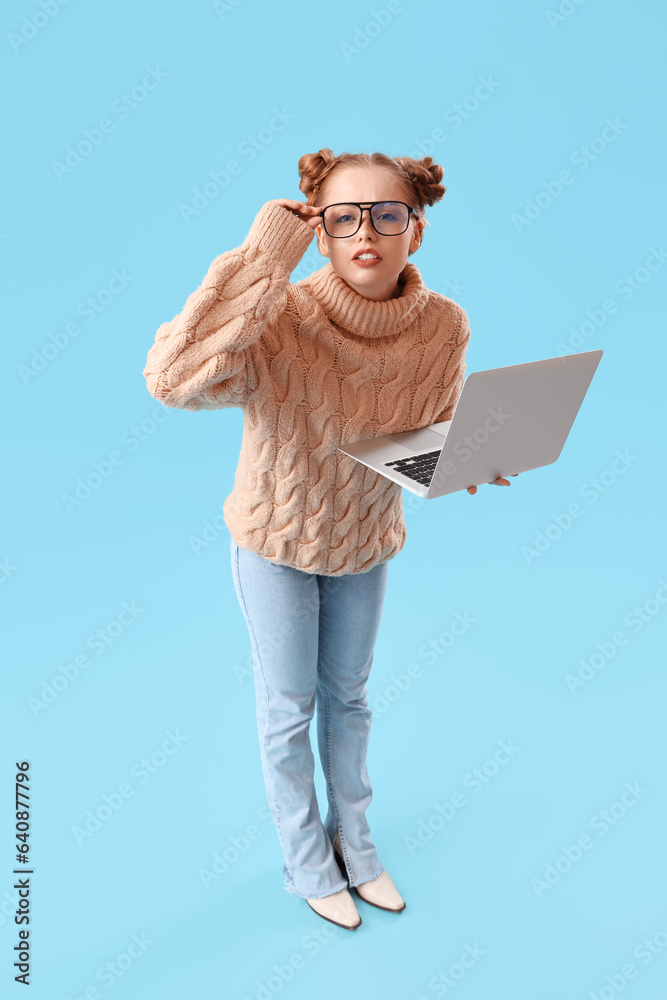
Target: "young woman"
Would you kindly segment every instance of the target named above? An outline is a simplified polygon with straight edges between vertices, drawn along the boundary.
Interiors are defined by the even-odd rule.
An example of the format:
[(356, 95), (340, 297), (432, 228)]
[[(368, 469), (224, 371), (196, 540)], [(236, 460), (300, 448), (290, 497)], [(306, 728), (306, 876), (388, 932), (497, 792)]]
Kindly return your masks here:
[[(365, 761), (372, 717), (366, 690), (387, 582), (388, 564), (406, 542), (401, 487), (337, 450), (349, 441), (419, 428), (451, 417), (462, 388), (470, 330), (466, 312), (452, 300), (425, 287), (418, 268), (406, 259), (420, 247), (425, 223), (424, 209), (444, 197), (443, 169), (427, 156), (422, 161), (374, 154), (334, 154), (327, 148), (299, 158), (300, 189), (308, 200), (275, 199), (262, 205), (242, 245), (217, 257), (179, 315), (159, 327), (143, 373), (150, 393), (165, 405), (193, 410), (240, 406), (244, 414), (244, 432), (234, 486), (222, 509), (230, 533), (233, 580), (251, 640), (262, 768), (268, 800), (284, 856), (285, 889), (307, 900), (314, 912), (340, 926), (355, 930), (362, 922), (348, 887), (369, 904), (399, 913), (406, 905), (376, 852), (365, 813), (373, 795)], [(328, 813), (322, 823), (315, 791), (310, 725), (316, 710), (318, 750), (326, 782)], [(317, 232), (317, 247), (328, 263), (294, 285), (288, 279)]]

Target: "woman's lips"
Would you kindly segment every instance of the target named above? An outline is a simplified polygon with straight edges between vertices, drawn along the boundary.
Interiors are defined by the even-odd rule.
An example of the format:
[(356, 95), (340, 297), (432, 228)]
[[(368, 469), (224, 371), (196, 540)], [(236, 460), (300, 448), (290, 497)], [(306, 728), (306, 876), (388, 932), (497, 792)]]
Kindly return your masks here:
[(352, 262), (358, 266), (367, 267), (371, 267), (381, 263), (381, 258), (368, 259), (364, 259), (354, 258)]

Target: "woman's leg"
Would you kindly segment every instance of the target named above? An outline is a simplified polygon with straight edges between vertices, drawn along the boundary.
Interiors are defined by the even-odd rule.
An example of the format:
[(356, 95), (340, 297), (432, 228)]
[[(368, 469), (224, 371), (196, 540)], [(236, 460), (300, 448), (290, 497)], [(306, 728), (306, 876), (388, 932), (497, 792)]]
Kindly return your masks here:
[(338, 830), (350, 886), (374, 879), (384, 870), (372, 841), (365, 811), (372, 798), (372, 790), (366, 765), (366, 756), (372, 717), (368, 704), (366, 684), (371, 668), (388, 576), (388, 560), (365, 573), (344, 575), (340, 577), (318, 577), (320, 592), (318, 676), (317, 690), (318, 748), (326, 782), (329, 809), (324, 825), (331, 841)]
[(309, 730), (315, 710), (316, 699), (319, 605), (318, 576), (276, 564), (240, 547), (231, 539), (232, 572), (236, 591), (250, 634), (253, 656), (257, 719), (263, 772), (269, 804), (284, 855), (283, 872), (286, 890), (304, 898), (316, 898), (328, 895), (346, 887), (334, 858), (332, 845), (323, 828), (314, 787), (314, 763)]

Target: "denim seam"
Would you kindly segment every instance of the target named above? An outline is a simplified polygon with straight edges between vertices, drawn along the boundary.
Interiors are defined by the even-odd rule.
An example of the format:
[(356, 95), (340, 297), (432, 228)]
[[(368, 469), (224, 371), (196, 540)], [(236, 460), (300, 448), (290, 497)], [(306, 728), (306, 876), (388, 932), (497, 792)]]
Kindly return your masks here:
[(325, 747), (326, 765), (326, 778), (336, 817), (336, 825), (339, 835), (339, 839), (348, 877), (349, 884), (353, 884), (355, 880), (352, 866), (348, 856), (339, 813), (332, 781), (331, 766), (330, 725), (330, 702), (329, 693), (321, 675), (321, 659), (318, 652), (317, 669), (323, 694), (324, 708)]
[(377, 871), (373, 874), (367, 877), (361, 879), (354, 883), (355, 887), (357, 885), (363, 884), (376, 878), (385, 870), (383, 865), (381, 864)]

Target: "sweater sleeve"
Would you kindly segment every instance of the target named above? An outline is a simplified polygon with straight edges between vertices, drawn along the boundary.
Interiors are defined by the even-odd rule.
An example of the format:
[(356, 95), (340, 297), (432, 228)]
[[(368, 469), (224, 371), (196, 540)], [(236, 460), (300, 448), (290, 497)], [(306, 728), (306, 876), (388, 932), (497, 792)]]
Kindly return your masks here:
[(457, 332), (452, 342), (449, 357), (446, 363), (445, 371), (448, 376), (448, 383), (452, 387), (446, 406), (435, 418), (433, 422), (445, 421), (451, 419), (461, 393), (466, 373), (466, 363), (465, 358), (470, 338), (470, 329), (468, 316), (465, 311), (461, 308)]
[(247, 401), (250, 381), (249, 359), (250, 349), (269, 325), (275, 323), (286, 307), (289, 277), (315, 235), (314, 229), (283, 206), (268, 201), (259, 210), (243, 243), (238, 247), (225, 252), (213, 261), (199, 288), (189, 295), (181, 312), (158, 328), (143, 371), (150, 394), (166, 406), (194, 410), (241, 406)]

